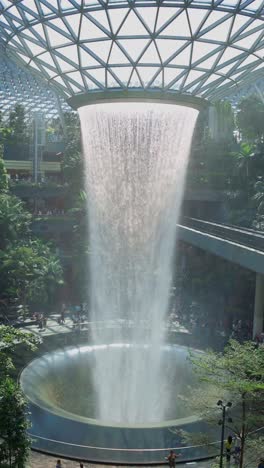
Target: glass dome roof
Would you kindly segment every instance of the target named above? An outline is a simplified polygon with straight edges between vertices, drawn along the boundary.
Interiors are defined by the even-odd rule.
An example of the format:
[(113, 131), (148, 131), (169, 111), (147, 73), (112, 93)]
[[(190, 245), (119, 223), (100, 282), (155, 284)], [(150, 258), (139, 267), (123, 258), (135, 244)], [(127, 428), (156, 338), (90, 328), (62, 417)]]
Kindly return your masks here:
[(25, 65), (33, 69), (57, 88), (66, 98), (81, 93), (119, 89), (142, 88), (149, 90), (159, 89), (198, 96), (213, 100), (224, 96), (242, 83), (256, 79), (263, 75), (264, 17), (263, 0), (156, 0), (18, 0), (0, 0), (0, 37), (7, 50)]
[(0, 110), (1, 114), (4, 118), (8, 118), (10, 110), (13, 110), (15, 104), (19, 103), (23, 105), (28, 115), (38, 112), (44, 113), (47, 118), (56, 117), (60, 115), (61, 109), (64, 111), (69, 111), (70, 109), (67, 105), (64, 100), (59, 97), (44, 81), (35, 76), (28, 70), (23, 67), (19, 66), (7, 56), (0, 47)]

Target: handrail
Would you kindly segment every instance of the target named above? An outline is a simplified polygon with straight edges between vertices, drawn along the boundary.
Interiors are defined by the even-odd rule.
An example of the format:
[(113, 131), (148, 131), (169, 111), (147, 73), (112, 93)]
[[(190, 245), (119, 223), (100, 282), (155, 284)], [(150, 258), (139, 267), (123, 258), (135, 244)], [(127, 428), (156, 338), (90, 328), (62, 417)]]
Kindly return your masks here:
[(195, 218), (183, 217), (178, 225), (200, 231), (206, 233), (228, 240), (232, 241), (241, 245), (255, 249), (255, 250), (264, 251), (264, 233), (247, 228), (231, 225), (212, 222), (205, 220)]

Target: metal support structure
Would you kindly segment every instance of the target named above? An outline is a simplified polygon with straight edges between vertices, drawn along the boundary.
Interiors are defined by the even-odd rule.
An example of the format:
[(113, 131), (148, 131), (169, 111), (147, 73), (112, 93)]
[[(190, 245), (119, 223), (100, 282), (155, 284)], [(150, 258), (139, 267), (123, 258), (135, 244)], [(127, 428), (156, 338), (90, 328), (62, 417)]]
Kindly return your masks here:
[(162, 2), (134, 0), (87, 2), (70, 1), (66, 2), (53, 2), (46, 0), (27, 0), (12, 2), (0, 1), (1, 16), (0, 25), (0, 41), (18, 62), (26, 66), (60, 92), (66, 99), (79, 94), (92, 93), (99, 91), (136, 89), (153, 90), (157, 89), (173, 94), (197, 96), (214, 101), (238, 91), (241, 84), (252, 83), (252, 77), (260, 77), (263, 73), (263, 10), (259, 2), (235, 0), (231, 2), (206, 0), (202, 2), (179, 0), (166, 0)]
[(33, 175), (34, 183), (39, 183), (40, 165), (42, 158), (42, 152), (45, 145), (45, 132), (46, 132), (44, 116), (40, 113), (35, 113), (33, 121)]
[(259, 273), (256, 273), (255, 295), (254, 311), (253, 326), (253, 339), (254, 339), (256, 335), (261, 333), (263, 332), (264, 320), (264, 275)]
[(220, 455), (219, 468), (223, 468), (224, 446), (225, 430), (226, 417), (226, 413), (229, 407), (230, 409), (232, 405), (231, 401), (225, 404), (221, 401), (223, 400), (219, 400), (217, 403), (217, 407), (218, 405), (222, 410), (222, 418), (219, 422), (219, 423), (221, 426), (221, 436)]

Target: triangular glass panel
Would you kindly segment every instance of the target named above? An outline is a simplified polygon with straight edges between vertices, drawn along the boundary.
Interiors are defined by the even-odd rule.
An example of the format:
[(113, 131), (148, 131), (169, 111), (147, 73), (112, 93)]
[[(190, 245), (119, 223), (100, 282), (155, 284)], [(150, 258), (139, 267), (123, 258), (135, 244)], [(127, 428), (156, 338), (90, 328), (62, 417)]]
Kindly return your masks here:
[[(19, 22), (23, 21), (20, 11), (19, 5), (17, 5), (13, 7), (12, 10), (12, 15), (14, 15)], [(36, 14), (36, 11), (35, 12)], [(38, 13), (37, 14), (38, 16)]]
[(128, 87), (140, 87), (141, 85), (140, 80), (137, 73), (135, 69), (134, 70), (131, 76), (130, 80), (128, 84)]
[(264, 52), (263, 47), (259, 48), (254, 51), (255, 56), (256, 56), (263, 60)]
[(180, 8), (174, 8), (162, 6), (160, 6), (159, 9), (157, 22), (156, 31), (157, 31), (162, 27), (173, 17), (178, 13), (179, 9)]
[(163, 63), (169, 59), (172, 55), (176, 53), (179, 48), (179, 44), (182, 45), (182, 43), (177, 41), (174, 41), (166, 39), (156, 39), (156, 43)]
[(69, 46), (60, 48), (58, 51), (60, 53), (68, 59), (77, 64), (79, 63), (78, 50), (77, 46), (75, 45), (71, 45)]
[(131, 73), (133, 69), (132, 67), (115, 67), (111, 68), (112, 72), (117, 76), (122, 83), (126, 86), (131, 75)]
[(212, 56), (204, 61), (200, 63), (196, 67), (202, 68), (210, 70), (213, 66), (216, 61), (217, 61), (219, 56), (219, 52), (217, 53), (216, 53)]
[(262, 61), (258, 66), (254, 68), (254, 71), (261, 69), (264, 69), (264, 65)]
[(134, 61), (135, 62), (142, 53), (149, 41), (149, 39), (126, 39), (124, 40), (120, 40), (118, 41), (121, 46), (126, 50), (127, 54), (131, 57), (132, 61)]
[(206, 33), (202, 35), (202, 38), (221, 42), (226, 42), (229, 36), (230, 29), (232, 22), (232, 18), (228, 18), (217, 26), (216, 26), (212, 29)]
[(177, 91), (181, 89), (182, 85), (183, 81), (184, 83), (185, 76), (184, 76), (178, 80), (169, 87), (169, 89), (171, 89)]
[(108, 63), (111, 65), (116, 64), (116, 65), (121, 64), (129, 64), (130, 62), (125, 55), (114, 41), (111, 51), (110, 56)]
[(21, 52), (17, 52), (17, 54), (21, 60), (22, 60), (24, 61), (22, 62), (29, 63), (30, 59), (29, 57), (25, 55), (20, 53)]
[(184, 84), (184, 88), (187, 88), (191, 83), (195, 81), (199, 78), (204, 75), (204, 72), (194, 70), (190, 70), (190, 71), (186, 80)]
[(85, 90), (82, 90), (78, 87), (74, 85), (74, 84), (70, 82), (69, 84), (72, 90), (75, 94), (78, 94), (82, 92), (83, 91)]
[(146, 29), (141, 22), (134, 11), (135, 10), (130, 10), (129, 14), (124, 23), (118, 32), (118, 36), (129, 36), (133, 35), (134, 36), (147, 35), (148, 33)]
[(108, 41), (101, 41), (89, 43), (88, 42), (86, 46), (88, 50), (89, 49), (96, 55), (104, 62), (106, 62), (108, 59), (109, 54), (112, 41), (110, 40), (106, 40)]
[(70, 42), (68, 38), (67, 38), (61, 34), (60, 34), (50, 27), (46, 26), (46, 31), (47, 31), (51, 47), (55, 47), (66, 44)]
[(9, 26), (10, 29), (10, 27), (9, 22), (7, 20), (2, 14), (0, 17), (0, 22), (5, 24)]
[(69, 77), (76, 82), (76, 84), (80, 86), (81, 87), (83, 87), (84, 86), (82, 76), (80, 72), (78, 71), (73, 72), (67, 73), (68, 78)]
[(69, 0), (59, 0), (59, 2), (60, 6), (63, 11), (68, 10), (72, 8), (73, 8), (73, 6)]
[(107, 30), (110, 31), (110, 27), (107, 15), (105, 10), (99, 10), (97, 11), (93, 11), (92, 13), (92, 17), (99, 23)]
[(183, 49), (180, 53), (169, 62), (170, 65), (178, 65), (189, 66), (190, 62), (191, 44), (188, 45), (188, 46)]
[(165, 67), (164, 70), (164, 85), (167, 86), (178, 77), (183, 73), (183, 71), (182, 69), (172, 68)]
[(163, 35), (183, 37), (189, 38), (191, 35), (186, 13), (184, 10), (181, 14), (177, 16), (166, 28), (162, 30), (160, 34)]
[(58, 72), (56, 70), (56, 72), (52, 70), (47, 67), (43, 67), (45, 66), (41, 67), (44, 68), (46, 73), (47, 73), (48, 77), (51, 78), (52, 78), (57, 75)]
[(55, 65), (52, 57), (50, 53), (48, 52), (46, 52), (38, 56), (39, 59), (44, 62), (55, 68)]
[(81, 25), (80, 40), (85, 40), (94, 38), (96, 39), (105, 37), (105, 33), (91, 21), (85, 16), (83, 16)]
[(80, 56), (81, 62), (81, 67), (85, 67), (96, 66), (94, 65), (98, 66), (99, 64), (99, 62), (92, 57), (88, 52), (82, 49), (82, 47), (79, 47)]
[(46, 41), (46, 39), (43, 28), (42, 24), (38, 24), (31, 27), (32, 32), (36, 32), (40, 37)]
[(86, 76), (84, 75), (85, 82), (88, 89), (97, 89), (99, 88), (97, 84), (91, 80)]
[(98, 69), (94, 69), (87, 71), (87, 75), (88, 74), (96, 80), (101, 84), (104, 86), (105, 86), (105, 70), (104, 68), (100, 68)]
[(263, 33), (263, 31), (259, 31), (247, 36), (243, 39), (239, 40), (234, 43), (234, 46), (237, 46), (242, 48), (245, 50), (246, 50), (250, 49)]
[(40, 71), (40, 69), (36, 63), (35, 63), (33, 59), (30, 63), (30, 67), (31, 67), (37, 70), (38, 71)]
[(252, 62), (258, 62), (258, 59), (253, 55), (249, 55), (239, 66), (239, 68), (252, 64), (254, 63)]
[(152, 34), (154, 31), (157, 14), (157, 8), (151, 7), (143, 8), (145, 7), (141, 7), (137, 8), (137, 11), (141, 17), (143, 21), (149, 29)]
[(238, 61), (236, 61), (222, 68), (218, 68), (217, 66), (217, 69), (215, 71), (220, 74), (223, 75), (227, 74), (230, 70), (236, 66), (237, 62)]
[(47, 7), (47, 6), (42, 3), (41, 4), (41, 9), (44, 15), (49, 15), (53, 13), (53, 11)]
[(124, 9), (110, 9), (108, 10), (108, 14), (110, 18), (111, 28), (112, 26), (112, 32), (115, 34), (121, 25), (128, 12), (126, 8), (122, 8)]
[(156, 73), (159, 69), (160, 68), (154, 67), (142, 67), (138, 66), (137, 69), (140, 77), (144, 85), (147, 85), (153, 78)]
[(57, 82), (59, 84), (65, 88), (66, 86), (65, 87), (65, 82), (63, 80), (60, 76), (55, 76), (57, 77), (53, 78), (53, 81)]
[(120, 88), (120, 85), (113, 75), (108, 71), (107, 72), (107, 88)]
[(67, 24), (68, 29), (73, 32), (75, 38), (78, 38), (80, 30), (80, 27), (81, 19), (84, 17), (79, 13), (75, 14), (73, 14), (65, 16), (65, 20)]
[(220, 46), (206, 42), (196, 41), (193, 43), (192, 58), (192, 64), (193, 64), (198, 61), (203, 59), (204, 58), (209, 54), (219, 47)]
[[(211, 26), (214, 27), (214, 24), (220, 20), (225, 20), (223, 19), (227, 16), (225, 12), (221, 11), (213, 10), (210, 14), (207, 19), (203, 25), (201, 29), (201, 34), (203, 34), (203, 31), (207, 29), (207, 28)], [(200, 32), (199, 35), (200, 37)]]
[(15, 28), (21, 27), (21, 23), (18, 22), (13, 20), (12, 22)]
[(220, 77), (219, 76), (215, 74), (211, 74), (203, 84), (202, 88), (203, 88), (208, 85), (219, 80)]
[(28, 39), (34, 39), (35, 41), (38, 40), (38, 39), (34, 33), (33, 35), (34, 30), (32, 33), (31, 29), (26, 29), (24, 33), (24, 31), (21, 33), (21, 37)]
[(263, 8), (263, 1), (261, 0), (254, 0), (249, 4), (247, 5), (245, 9), (252, 11), (254, 11), (258, 10), (262, 5)]
[(49, 20), (49, 25), (52, 25), (58, 28), (62, 31), (68, 34), (69, 36), (69, 31), (62, 20), (63, 19), (57, 18), (55, 19)]
[(140, 64), (145, 63), (160, 63), (160, 59), (155, 46), (155, 43), (152, 41), (150, 45), (148, 47), (139, 61)]
[(69, 72), (75, 70), (75, 68), (70, 64), (64, 60), (63, 60), (60, 58), (56, 56), (56, 61), (58, 62), (60, 69), (63, 73), (65, 72)]
[(199, 27), (204, 21), (208, 15), (208, 11), (207, 10), (199, 9), (193, 9), (189, 8), (188, 11), (187, 11), (191, 27), (192, 35), (194, 36), (197, 31), (198, 33), (198, 29)]
[(227, 47), (224, 52), (220, 60), (217, 65), (223, 64), (228, 61), (237, 57), (242, 54), (242, 51), (234, 48), (232, 47)]
[[(233, 40), (233, 38), (239, 31), (239, 36), (247, 26), (249, 22), (249, 18), (247, 16), (243, 16), (239, 14), (236, 14), (234, 20), (232, 28), (231, 36), (231, 40)], [(242, 31), (241, 29), (242, 27)]]
[(24, 39), (24, 41), (28, 47), (30, 51), (33, 55), (37, 55), (43, 52), (44, 52), (45, 49), (28, 40)]
[(31, 22), (37, 19), (36, 18), (36, 17), (29, 13), (25, 11), (24, 10), (24, 14), (27, 21)]

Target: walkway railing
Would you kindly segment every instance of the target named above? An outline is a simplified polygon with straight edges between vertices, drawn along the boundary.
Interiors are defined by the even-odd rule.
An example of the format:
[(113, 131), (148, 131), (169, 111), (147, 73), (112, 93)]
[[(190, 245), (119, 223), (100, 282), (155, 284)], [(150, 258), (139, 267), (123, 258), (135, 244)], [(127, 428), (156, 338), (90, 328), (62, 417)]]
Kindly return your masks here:
[(234, 242), (260, 251), (264, 251), (264, 232), (256, 231), (242, 227), (224, 224), (220, 224), (199, 219), (195, 218), (183, 217), (179, 225), (184, 227), (188, 227), (195, 230), (202, 232)]

